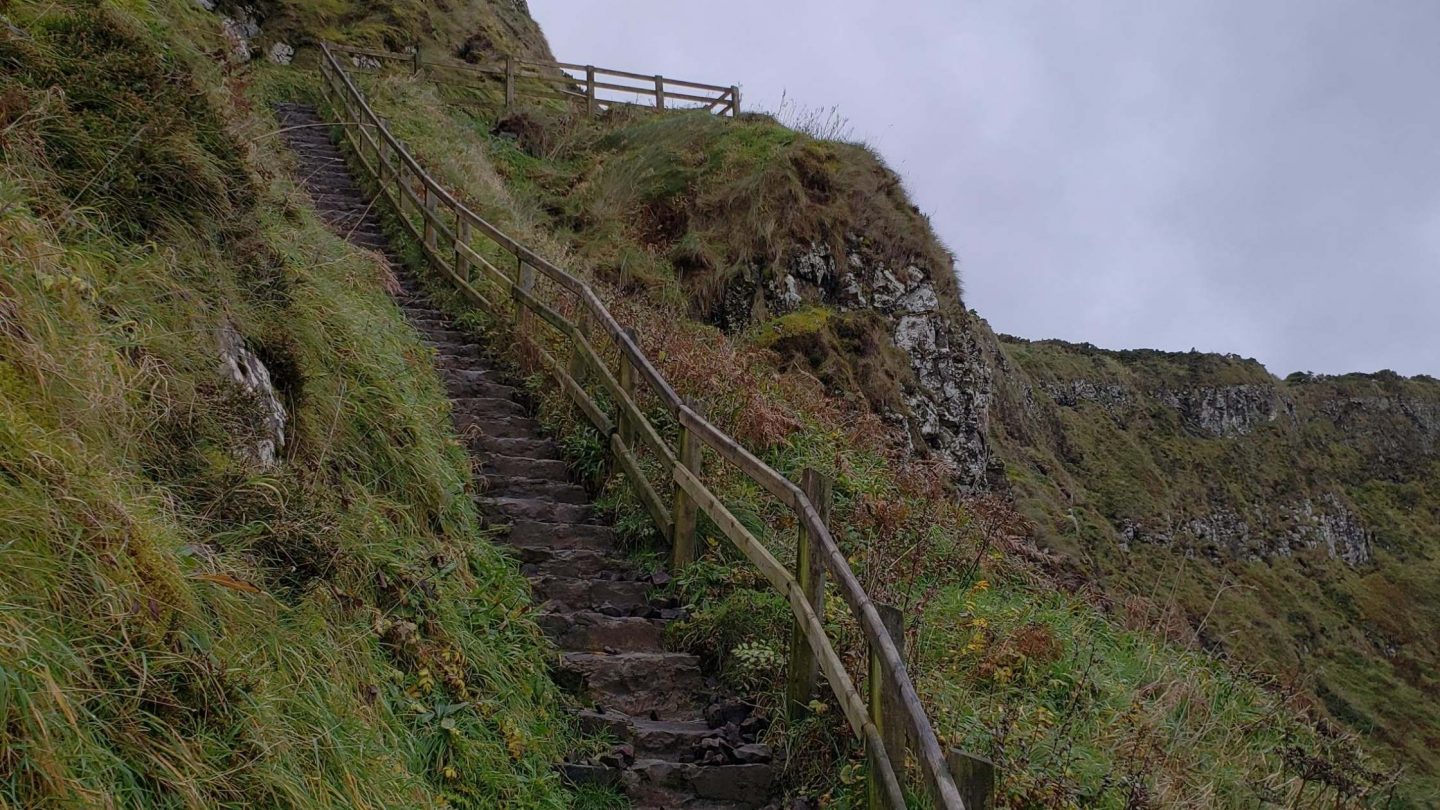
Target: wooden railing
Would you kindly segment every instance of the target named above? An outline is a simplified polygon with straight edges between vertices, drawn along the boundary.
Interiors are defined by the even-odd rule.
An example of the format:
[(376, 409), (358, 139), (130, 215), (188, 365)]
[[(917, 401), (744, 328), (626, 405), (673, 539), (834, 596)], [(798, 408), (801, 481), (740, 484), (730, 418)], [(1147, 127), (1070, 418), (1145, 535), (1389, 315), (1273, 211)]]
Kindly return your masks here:
[(728, 87), (578, 64), (510, 57), (487, 63), (474, 63), (451, 59), (423, 58), (419, 47), (408, 53), (395, 52), (330, 44), (331, 53), (342, 53), (349, 57), (352, 69), (364, 72), (381, 69), (385, 66), (398, 66), (416, 73), (424, 71), (429, 78), (442, 83), (477, 86), (484, 80), (503, 80), (506, 108), (512, 107), (518, 94), (572, 102), (591, 114), (616, 106), (639, 106), (660, 109), (698, 108), (721, 115), (738, 116), (740, 107), (739, 86)]
[[(894, 634), (857, 579), (828, 529), (829, 483), (809, 469), (797, 486), (707, 420), (695, 405), (682, 399), (586, 282), (560, 269), (474, 213), (434, 180), (369, 105), (331, 46), (322, 46), (327, 95), (353, 155), (437, 270), (446, 275), (464, 297), (511, 327), (528, 360), (548, 372), (599, 433), (606, 438), (615, 460), (670, 547), (675, 570), (694, 561), (697, 512), (703, 512), (789, 603), (794, 619), (786, 693), (787, 712), (803, 712), (815, 692), (817, 673), (823, 673), (851, 728), (865, 746), (872, 808), (905, 808), (902, 780), (907, 746), (919, 764), (926, 790), (936, 807), (951, 810), (966, 808), (951, 768), (970, 768), (974, 760), (948, 764), (902, 659), (903, 634)], [(796, 571), (789, 571), (707, 487), (701, 461), (704, 446), (792, 511), (799, 526)], [(868, 702), (855, 687), (822, 623), (826, 580), (831, 580), (856, 620), (870, 651)], [(678, 425), (678, 440), (673, 447), (639, 403), (644, 399), (656, 404)], [(546, 348), (547, 344), (570, 350), (565, 360)], [(662, 472), (657, 483), (646, 477), (646, 467)], [(668, 504), (656, 488), (672, 492)]]

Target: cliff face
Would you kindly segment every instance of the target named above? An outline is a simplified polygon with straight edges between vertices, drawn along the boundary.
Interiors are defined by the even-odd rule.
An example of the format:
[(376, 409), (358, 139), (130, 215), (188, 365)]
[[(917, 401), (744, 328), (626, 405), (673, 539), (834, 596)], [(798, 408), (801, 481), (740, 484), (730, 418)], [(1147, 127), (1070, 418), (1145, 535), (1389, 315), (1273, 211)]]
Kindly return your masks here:
[(887, 369), (854, 369), (878, 413), (902, 430), (913, 450), (937, 455), (954, 466), (959, 484), (970, 489), (987, 489), (992, 482), (987, 479), (999, 471), (986, 440), (992, 393), (995, 349), (991, 335), (955, 299), (945, 300), (949, 290), (937, 288), (937, 277), (954, 277), (950, 263), (937, 267), (918, 261), (891, 262), (866, 248), (867, 238), (851, 233), (844, 238), (845, 252), (838, 256), (822, 243), (797, 253), (762, 285), (743, 281), (730, 297), (745, 304), (745, 316), (754, 319), (786, 315), (818, 304), (840, 313), (864, 313), (872, 319), (875, 345), (848, 360), (853, 364), (868, 355), (888, 350), (900, 360)]
[(1336, 720), (1412, 755), (1422, 771), (1433, 771), (1440, 721), (1434, 673), (1440, 665), (1440, 594), (1435, 594), (1440, 531), (1440, 382), (1426, 377), (1406, 379), (1392, 373), (1274, 378), (1256, 362), (1231, 356), (1145, 351), (1114, 352), (1053, 341), (1033, 342), (1005, 337), (989, 436), (991, 452), (1003, 460), (1011, 494), (1036, 527), (1036, 542), (1063, 553), (1078, 573), (1132, 607), (1138, 599), (1147, 615), (1178, 619), (1193, 643), (1213, 647), (1275, 676), (1291, 678)]
[(1109, 352), (1090, 347), (998, 337), (961, 302), (950, 264), (880, 250), (876, 233), (856, 229), (835, 245), (814, 241), (731, 281), (720, 320), (733, 331), (756, 330), (789, 362), (804, 364), (837, 393), (859, 396), (906, 437), (910, 451), (948, 461), (962, 490), (1007, 493), (1034, 524), (1035, 543), (1063, 559), (1070, 572), (1149, 621), (1170, 627), (1176, 640), (1213, 649), (1294, 684), (1331, 718), (1401, 752), (1423, 772), (1434, 772), (1440, 717), (1434, 673), (1440, 669), (1440, 594), (1435, 594), (1440, 531), (1440, 383), (1427, 378), (1404, 379), (1392, 374), (1276, 378), (1253, 360), (1199, 353)]

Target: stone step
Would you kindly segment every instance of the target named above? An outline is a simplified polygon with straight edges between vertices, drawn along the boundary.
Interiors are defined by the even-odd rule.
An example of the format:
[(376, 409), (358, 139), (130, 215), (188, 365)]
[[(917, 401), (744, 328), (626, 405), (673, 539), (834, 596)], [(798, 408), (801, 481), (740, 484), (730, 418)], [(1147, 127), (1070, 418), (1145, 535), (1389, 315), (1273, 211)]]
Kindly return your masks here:
[(723, 739), (726, 733), (722, 730), (710, 727), (709, 723), (699, 720), (652, 720), (634, 717), (615, 711), (582, 710), (577, 716), (580, 727), (587, 732), (606, 732), (622, 743), (632, 745), (637, 758), (668, 759), (681, 762), (687, 755), (697, 752), (703, 740), (712, 738)]
[(481, 435), (494, 438), (513, 439), (535, 438), (541, 435), (541, 425), (535, 420), (528, 417), (484, 414), (479, 415), (470, 413), (454, 413), (454, 422), (459, 433), (463, 436)]
[(452, 397), (474, 397), (511, 398), (519, 394), (519, 389), (508, 385), (489, 370), (474, 368), (442, 369), (441, 376)]
[(487, 516), (496, 516), (516, 520), (524, 520), (551, 523), (585, 523), (591, 518), (594, 510), (591, 504), (572, 504), (534, 498), (517, 498), (480, 496), (475, 499), (477, 504)]
[(413, 314), (406, 308), (406, 318), (415, 329), (422, 334), (431, 329), (454, 329), (454, 321), (446, 316), (430, 316)]
[(483, 435), (467, 437), (469, 445), (473, 451), (477, 450), (481, 453), (492, 453), (509, 456), (527, 457), (545, 460), (557, 460), (561, 458), (560, 450), (552, 440), (535, 438), (506, 438)]
[(441, 346), (467, 347), (476, 341), (476, 337), (470, 333), (453, 328), (453, 324), (447, 323), (443, 326), (417, 326), (417, 331), (421, 332), (424, 340), (432, 345)]
[(438, 352), (435, 355), (435, 364), (444, 371), (473, 370), (483, 369), (486, 364), (485, 358), (478, 355), (470, 356), (458, 355), (454, 353)]
[(486, 495), (493, 497), (528, 498), (543, 498), (561, 503), (578, 504), (588, 503), (590, 499), (584, 488), (567, 481), (521, 477), (493, 475), (486, 475), (481, 478), (482, 490)]
[(590, 549), (595, 550), (607, 550), (615, 547), (614, 531), (612, 527), (582, 523), (539, 522), (526, 520), (516, 520), (509, 528), (505, 539), (510, 544), (517, 547)]
[(655, 759), (637, 759), (627, 771), (639, 777), (642, 784), (634, 787), (627, 786), (627, 792), (635, 791), (636, 798), (642, 800), (644, 786), (649, 786), (681, 792), (693, 797), (740, 803), (743, 807), (759, 808), (768, 802), (774, 775), (774, 768), (768, 763), (717, 765), (702, 765)]
[(526, 413), (524, 408), (521, 404), (510, 398), (492, 397), (451, 397), (452, 412), (459, 414), (465, 414), (478, 416), (487, 415), (524, 418)]
[(532, 592), (538, 600), (545, 604), (545, 609), (555, 613), (562, 606), (571, 610), (589, 610), (608, 614), (613, 611), (623, 615), (642, 615), (650, 610), (648, 598), (651, 587), (649, 583), (641, 581), (578, 579), (559, 577), (539, 577), (531, 580)]
[(568, 463), (560, 460), (543, 460), (518, 456), (509, 456), (494, 454), (487, 454), (482, 459), (482, 472), (486, 475), (538, 478), (556, 481), (569, 481)]
[(636, 580), (644, 577), (635, 576), (632, 566), (607, 551), (590, 549), (552, 549), (532, 547), (514, 546), (512, 551), (522, 561), (522, 574), (528, 578), (559, 577), (581, 580)]
[(562, 650), (595, 652), (600, 651), (636, 652), (659, 651), (663, 641), (663, 626), (661, 622), (638, 617), (613, 617), (591, 611), (579, 611), (572, 613), (557, 613), (541, 614), (536, 617), (537, 624)]
[(568, 652), (563, 654), (555, 674), (556, 680), (563, 686), (586, 697), (588, 701), (605, 709), (619, 711), (633, 716), (652, 717), (656, 719), (695, 719), (704, 702), (707, 686), (701, 674), (698, 658), (689, 654), (670, 652), (636, 652), (613, 654), (586, 652)]

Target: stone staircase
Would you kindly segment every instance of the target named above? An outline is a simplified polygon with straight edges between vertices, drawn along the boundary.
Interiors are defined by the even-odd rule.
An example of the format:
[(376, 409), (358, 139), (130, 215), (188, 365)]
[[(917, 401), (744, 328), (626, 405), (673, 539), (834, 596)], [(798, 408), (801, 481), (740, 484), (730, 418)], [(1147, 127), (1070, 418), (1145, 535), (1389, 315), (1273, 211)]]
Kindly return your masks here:
[(393, 254), (374, 206), (354, 182), (342, 156), (312, 107), (285, 103), (276, 108), (289, 143), (298, 156), (300, 179), (325, 223), (354, 243), (389, 256), (402, 282), (398, 302), (413, 327), (435, 351), (436, 364), (452, 400), (455, 425), (476, 460), (478, 504), (488, 523), (506, 527), (501, 536), (532, 585), (540, 625), (560, 649), (554, 679), (577, 696), (579, 722), (588, 729), (609, 733), (618, 743), (600, 757), (560, 765), (570, 782), (608, 784), (623, 790), (637, 808), (660, 810), (734, 810), (764, 807), (773, 801), (771, 751), (756, 741), (766, 722), (745, 703), (720, 696), (695, 656), (664, 649), (664, 626), (683, 614), (675, 601), (655, 591), (670, 578), (662, 571), (641, 570), (618, 549), (613, 531), (596, 512), (585, 489), (571, 481), (559, 447), (528, 414), (525, 398), (497, 367), (481, 343), (428, 301), (419, 284)]

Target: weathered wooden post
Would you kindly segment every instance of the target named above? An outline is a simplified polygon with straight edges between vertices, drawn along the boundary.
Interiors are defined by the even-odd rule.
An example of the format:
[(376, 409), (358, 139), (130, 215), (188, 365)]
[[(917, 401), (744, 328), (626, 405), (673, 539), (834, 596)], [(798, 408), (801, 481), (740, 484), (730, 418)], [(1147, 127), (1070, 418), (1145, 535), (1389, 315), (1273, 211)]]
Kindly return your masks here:
[(423, 209), (421, 213), (424, 225), (423, 240), (428, 252), (435, 256), (437, 230), (433, 221), (436, 216), (436, 198), (433, 194), (428, 184), (425, 184), (422, 179), (423, 199)]
[[(618, 381), (622, 391), (639, 405), (635, 395), (634, 367), (627, 353), (623, 349), (620, 353)], [(633, 448), (635, 443), (636, 426), (625, 408), (620, 408), (617, 422), (619, 437), (627, 448)], [(637, 335), (633, 328), (625, 327), (624, 332), (630, 339), (638, 345)]]
[(532, 293), (536, 282), (536, 270), (517, 256), (518, 265), (516, 283), (512, 293), (513, 305), (514, 331), (518, 345), (520, 346), (523, 365), (529, 366), (533, 365), (535, 358), (529, 350), (531, 315), (528, 307), (522, 299), (521, 293)]
[(420, 73), (422, 64), (421, 59), (421, 46), (418, 41), (412, 46), (413, 50), (413, 55), (412, 74), (418, 75)]
[[(678, 571), (696, 559), (696, 541), (697, 505), (683, 487), (676, 486), (673, 511), (672, 571)], [(702, 468), (702, 457), (700, 439), (684, 423), (682, 418), (679, 440), (679, 461), (695, 478), (700, 479)], [(688, 399), (686, 405), (699, 416), (703, 418), (705, 409), (697, 403)]]
[(967, 753), (959, 749), (952, 749), (947, 756), (947, 764), (967, 810), (993, 810), (995, 787), (995, 767), (989, 759)]
[(740, 88), (737, 86), (731, 86), (730, 91), (731, 99), (730, 112), (732, 117), (738, 117), (740, 110)]
[[(893, 687), (885, 677), (879, 651), (872, 645), (869, 657), (868, 682), (868, 697), (870, 717), (880, 734), (890, 766), (898, 780), (903, 778), (906, 749), (906, 733), (902, 710)], [(876, 608), (885, 630), (892, 640), (903, 661), (904, 654), (904, 619), (900, 610), (892, 606), (876, 604)], [(869, 766), (870, 774), (867, 783), (869, 787), (869, 807), (873, 810), (890, 810), (878, 774), (878, 765), (872, 755)]]
[(455, 212), (456, 222), (455, 268), (457, 275), (467, 283), (474, 284), (471, 276), (472, 266), (467, 253), (462, 247), (468, 248), (471, 243), (471, 223), (457, 210)]
[[(818, 662), (798, 619), (792, 626), (786, 690), (786, 709), (792, 719), (802, 716), (815, 692), (818, 675)], [(823, 622), (824, 616), (825, 569), (819, 546), (819, 538), (812, 534), (805, 522), (801, 521), (798, 533), (795, 572), (803, 597)], [(823, 521), (828, 525), (832, 499), (832, 480), (813, 469), (807, 468), (802, 471), (801, 487)]]
[[(591, 334), (591, 319), (589, 311), (582, 303), (574, 318), (578, 337), (573, 340), (566, 371), (577, 384), (583, 384), (584, 380), (587, 375), (588, 359), (580, 344), (580, 338), (588, 340)], [(617, 406), (618, 413), (623, 416), (623, 409)]]
[(514, 57), (508, 55), (505, 60), (505, 106), (507, 111), (512, 110), (515, 104), (516, 84), (516, 66)]
[[(398, 216), (403, 219), (406, 215), (405, 211), (406, 199), (406, 185), (407, 181), (405, 175), (408, 166), (397, 151), (397, 163), (395, 175), (396, 187), (396, 195), (395, 199)], [(396, 141), (400, 152), (407, 151), (403, 141)]]
[(655, 86), (656, 108), (663, 111), (666, 107), (666, 99), (663, 76), (657, 74), (654, 78)]
[(517, 257), (518, 263), (514, 297), (515, 301), (514, 320), (517, 329), (527, 323), (528, 308), (521, 302), (520, 293), (532, 293), (536, 282), (536, 272), (532, 267)]
[(586, 65), (586, 105), (587, 115), (592, 116), (596, 115), (596, 80), (595, 69), (593, 65)]

